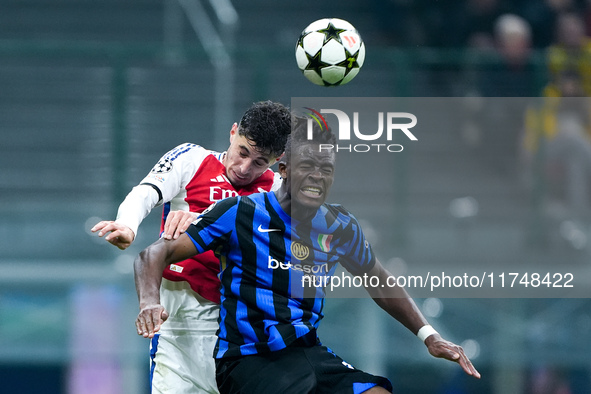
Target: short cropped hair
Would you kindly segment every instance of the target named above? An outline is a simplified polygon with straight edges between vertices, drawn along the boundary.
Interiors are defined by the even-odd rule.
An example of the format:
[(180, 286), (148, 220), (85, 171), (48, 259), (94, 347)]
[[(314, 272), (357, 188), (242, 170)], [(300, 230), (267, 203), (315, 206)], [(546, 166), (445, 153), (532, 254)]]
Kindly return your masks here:
[(312, 121), (312, 139), (308, 139), (308, 122), (311, 118), (294, 116), (292, 120), (293, 129), (287, 140), (285, 148), (285, 154), (283, 160), (285, 163), (289, 163), (291, 159), (292, 146), (295, 144), (303, 144), (307, 143), (312, 144), (327, 144), (334, 145), (336, 142), (336, 137), (332, 132), (330, 128), (323, 125), (322, 128), (313, 118)]
[(239, 123), (238, 134), (253, 142), (259, 151), (278, 157), (283, 153), (287, 139), (291, 131), (291, 114), (289, 109), (281, 103), (269, 101), (255, 102), (243, 115)]

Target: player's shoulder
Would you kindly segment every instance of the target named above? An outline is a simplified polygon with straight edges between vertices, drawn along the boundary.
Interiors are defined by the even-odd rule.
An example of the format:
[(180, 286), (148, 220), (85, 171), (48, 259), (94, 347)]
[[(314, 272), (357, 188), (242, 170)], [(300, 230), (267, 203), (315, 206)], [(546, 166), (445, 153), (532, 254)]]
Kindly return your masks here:
[(327, 222), (334, 222), (336, 221), (341, 223), (341, 226), (345, 227), (350, 224), (354, 224), (358, 223), (358, 221), (352, 212), (340, 204), (333, 204), (325, 203), (320, 207), (320, 212), (325, 218)]
[(262, 192), (264, 193), (255, 193), (248, 195), (243, 195), (238, 197), (240, 202), (251, 205), (264, 205), (267, 199), (266, 195), (270, 193)]
[(214, 162), (220, 162), (223, 154), (205, 148), (197, 144), (191, 143), (183, 143), (168, 151), (159, 161), (156, 167), (159, 169), (164, 167), (167, 172), (174, 171), (181, 171), (188, 174), (192, 174), (205, 163)]
[(321, 209), (334, 214), (340, 214), (348, 216), (353, 216), (353, 214), (346, 208), (341, 204), (327, 203), (326, 203), (322, 205)]
[(207, 149), (200, 145), (186, 142), (179, 145), (167, 152), (164, 158), (173, 161), (180, 157), (189, 156), (193, 156), (197, 155), (205, 157), (209, 155), (216, 156), (221, 156), (221, 153), (217, 152)]
[(255, 193), (247, 195), (242, 195), (234, 197), (237, 208), (241, 210), (245, 209), (247, 210), (266, 211), (269, 203), (273, 204), (273, 200), (275, 200), (274, 192), (262, 192), (260, 193)]
[(199, 214), (198, 220), (195, 223), (201, 218), (208, 215), (218, 218), (224, 215), (229, 211), (236, 209), (238, 205), (240, 197), (229, 197), (212, 203), (209, 207)]
[(265, 210), (265, 195), (268, 193), (256, 193), (249, 195), (242, 195), (225, 198), (214, 203), (207, 211), (213, 210), (215, 207), (215, 215), (220, 217), (229, 213), (237, 217), (242, 213), (249, 211)]

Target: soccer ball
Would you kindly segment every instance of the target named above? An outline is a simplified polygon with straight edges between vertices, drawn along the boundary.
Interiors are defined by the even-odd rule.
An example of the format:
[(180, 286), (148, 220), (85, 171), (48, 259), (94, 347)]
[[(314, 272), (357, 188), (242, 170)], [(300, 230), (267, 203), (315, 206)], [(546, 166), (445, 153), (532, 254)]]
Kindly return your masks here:
[(365, 60), (365, 46), (356, 28), (345, 20), (334, 18), (324, 18), (314, 22), (304, 29), (297, 42), (295, 53), (298, 67), (309, 80), (317, 85), (330, 86), (342, 85), (351, 81), (358, 73)]

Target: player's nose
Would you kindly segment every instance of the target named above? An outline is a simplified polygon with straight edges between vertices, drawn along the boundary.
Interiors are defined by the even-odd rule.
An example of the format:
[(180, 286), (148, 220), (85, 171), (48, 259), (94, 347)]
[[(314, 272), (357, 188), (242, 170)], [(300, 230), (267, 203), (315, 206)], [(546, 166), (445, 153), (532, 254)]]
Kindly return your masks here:
[(316, 180), (319, 180), (325, 177), (323, 173), (319, 167), (315, 167), (309, 174), (309, 177)]
[(239, 175), (245, 176), (249, 174), (252, 166), (252, 161), (248, 159), (246, 159), (239, 165), (239, 169), (241, 174)]

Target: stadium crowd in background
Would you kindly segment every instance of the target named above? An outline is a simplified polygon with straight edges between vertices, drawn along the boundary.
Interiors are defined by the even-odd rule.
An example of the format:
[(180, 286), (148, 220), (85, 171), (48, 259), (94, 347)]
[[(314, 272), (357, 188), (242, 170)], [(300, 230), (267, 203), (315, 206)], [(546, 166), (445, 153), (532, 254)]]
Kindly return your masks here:
[[(548, 67), (550, 74), (550, 78), (549, 83), (544, 92), (544, 95), (551, 97), (591, 95), (591, 39), (586, 35), (584, 21), (580, 16), (575, 13), (570, 12), (562, 14), (558, 17), (555, 29), (555, 40), (548, 49)], [(568, 73), (577, 78), (576, 82), (582, 86), (579, 92), (570, 90), (565, 94), (560, 85), (565, 86), (561, 80)]]
[[(531, 103), (525, 112), (523, 146), (526, 164), (532, 172), (539, 171), (548, 187), (550, 200), (549, 211), (550, 215), (559, 219), (578, 220), (586, 220), (590, 219), (591, 195), (591, 184), (588, 180), (591, 173), (591, 104), (588, 97), (591, 93), (591, 40), (586, 34), (584, 18), (575, 12), (567, 11), (557, 15), (553, 43), (547, 49), (547, 83), (542, 92), (544, 98), (536, 103)], [(535, 164), (536, 155), (542, 155), (543, 164)], [(542, 167), (536, 170), (536, 165)]]
[(379, 12), (375, 13), (380, 21), (379, 25), (391, 44), (407, 47), (421, 46), (443, 48), (466, 48), (483, 41), (493, 42), (495, 26), (501, 16), (510, 13), (523, 18), (531, 28), (532, 48), (543, 49), (555, 42), (554, 28), (560, 15), (567, 12), (578, 14), (584, 21), (586, 34), (591, 36), (591, 4), (586, 0), (464, 0), (443, 0), (435, 2), (428, 0), (407, 1), (395, 0), (374, 0), (372, 4)]

